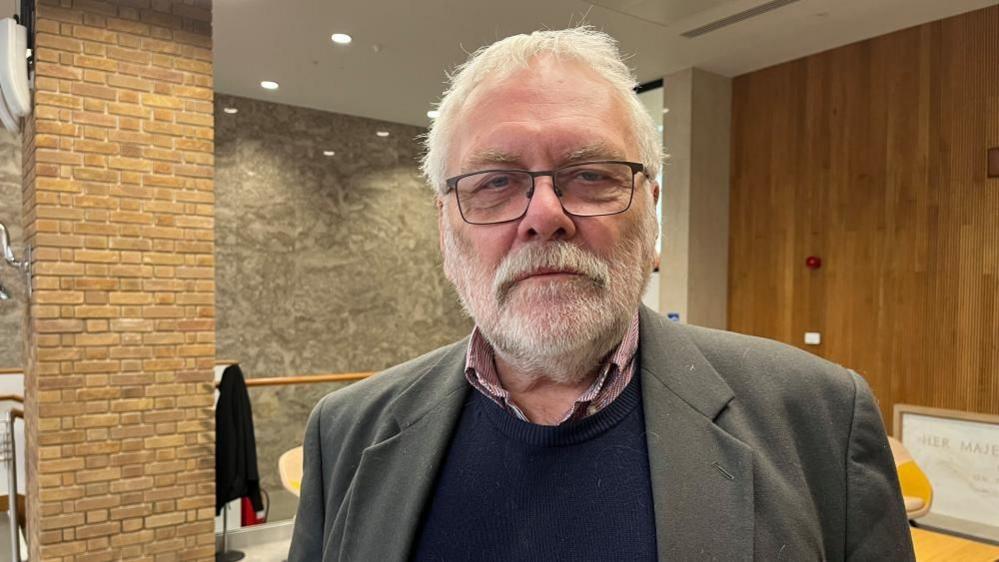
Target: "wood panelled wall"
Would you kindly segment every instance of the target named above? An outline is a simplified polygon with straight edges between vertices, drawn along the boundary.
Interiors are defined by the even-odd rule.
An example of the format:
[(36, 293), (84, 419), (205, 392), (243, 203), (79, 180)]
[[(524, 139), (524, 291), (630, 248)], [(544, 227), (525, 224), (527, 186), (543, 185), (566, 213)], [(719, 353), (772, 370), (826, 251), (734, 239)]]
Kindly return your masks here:
[[(785, 341), (859, 371), (869, 380), (888, 421), (895, 402), (999, 414), (999, 178), (987, 179), (987, 148), (999, 146), (999, 5), (853, 44), (735, 78), (733, 85), (732, 168), (729, 329)], [(804, 346), (805, 331), (821, 331), (822, 345)], [(809, 255), (821, 256), (823, 267), (814, 271), (804, 266)]]

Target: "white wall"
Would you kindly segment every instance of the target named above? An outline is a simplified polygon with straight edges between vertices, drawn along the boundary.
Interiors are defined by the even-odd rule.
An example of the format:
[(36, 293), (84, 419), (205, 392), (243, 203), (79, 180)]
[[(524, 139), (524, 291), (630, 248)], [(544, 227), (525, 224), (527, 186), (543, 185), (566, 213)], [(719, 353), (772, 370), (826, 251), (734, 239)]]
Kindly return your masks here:
[(671, 155), (665, 171), (662, 191), (663, 211), (663, 250), (661, 264), (660, 297), (664, 315), (677, 314), (681, 322), (723, 329), (727, 328), (729, 189), (731, 79), (694, 68), (683, 70), (665, 77), (664, 105), (670, 109), (663, 119), (666, 152)]

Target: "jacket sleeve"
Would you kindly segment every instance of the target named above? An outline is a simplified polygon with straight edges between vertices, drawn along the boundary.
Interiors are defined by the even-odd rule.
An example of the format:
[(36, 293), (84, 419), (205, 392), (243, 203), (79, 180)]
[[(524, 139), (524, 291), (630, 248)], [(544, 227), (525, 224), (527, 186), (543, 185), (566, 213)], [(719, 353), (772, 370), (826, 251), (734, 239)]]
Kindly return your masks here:
[(878, 408), (869, 386), (859, 375), (851, 371), (855, 384), (854, 408), (846, 459), (847, 479), (846, 559), (855, 562), (878, 560), (889, 560), (903, 562), (915, 560), (911, 540), (911, 535), (902, 499), (896, 470)]
[(321, 415), (323, 401), (311, 412), (306, 428), (303, 445), (304, 469), (300, 492), (300, 499), (287, 562), (316, 562), (324, 559), (323, 552), (325, 521), (325, 500), (323, 458), (321, 436)]

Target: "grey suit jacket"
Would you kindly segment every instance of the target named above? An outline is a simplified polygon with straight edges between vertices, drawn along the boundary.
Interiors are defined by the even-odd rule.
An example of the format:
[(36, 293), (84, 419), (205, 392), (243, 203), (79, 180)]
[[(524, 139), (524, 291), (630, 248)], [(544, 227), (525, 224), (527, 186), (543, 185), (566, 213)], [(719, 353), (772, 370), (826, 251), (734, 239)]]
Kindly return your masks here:
[[(768, 340), (676, 324), (643, 307), (640, 316), (639, 362), (655, 512), (659, 559), (673, 561), (814, 560), (913, 561), (911, 541), (894, 466), (881, 420), (869, 387), (858, 375), (797, 349)], [(469, 387), (463, 376), (467, 338), (324, 397), (308, 420), (304, 445), (305, 467), (289, 562), (374, 562), (406, 560)]]

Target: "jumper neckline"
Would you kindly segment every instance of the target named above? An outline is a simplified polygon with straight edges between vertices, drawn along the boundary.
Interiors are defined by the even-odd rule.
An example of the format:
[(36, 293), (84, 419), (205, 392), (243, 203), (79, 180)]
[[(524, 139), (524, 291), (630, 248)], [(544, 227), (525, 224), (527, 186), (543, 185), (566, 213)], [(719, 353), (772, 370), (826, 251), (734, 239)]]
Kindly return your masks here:
[(573, 445), (591, 440), (616, 426), (631, 414), (641, 402), (640, 376), (636, 369), (635, 375), (619, 396), (601, 411), (577, 421), (555, 426), (540, 425), (524, 421), (519, 419), (479, 392), (472, 393), (472, 400), (477, 402), (479, 408), (490, 422), (502, 433), (509, 438), (527, 445), (542, 447), (556, 447)]

